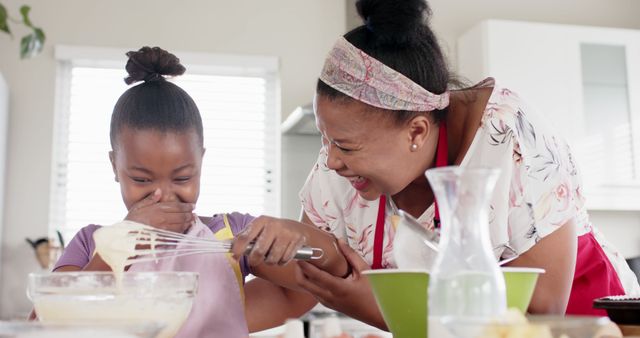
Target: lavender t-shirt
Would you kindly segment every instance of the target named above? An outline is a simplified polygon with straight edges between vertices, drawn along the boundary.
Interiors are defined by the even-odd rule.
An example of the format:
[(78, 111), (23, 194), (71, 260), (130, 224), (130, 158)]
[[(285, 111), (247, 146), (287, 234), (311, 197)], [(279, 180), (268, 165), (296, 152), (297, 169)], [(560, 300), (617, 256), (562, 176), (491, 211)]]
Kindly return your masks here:
[[(55, 265), (54, 271), (63, 266), (72, 266), (83, 267), (88, 264), (92, 257), (95, 247), (93, 236), (94, 231), (101, 226), (91, 224), (81, 229), (70, 242)], [(254, 220), (254, 217), (248, 214), (243, 214), (235, 212), (227, 214), (232, 233), (235, 235), (242, 231), (246, 226)], [(224, 219), (222, 214), (217, 214), (212, 216), (210, 220), (206, 224), (210, 229), (214, 233), (224, 228)], [(240, 267), (244, 278), (251, 273), (246, 257), (243, 256), (240, 260)]]

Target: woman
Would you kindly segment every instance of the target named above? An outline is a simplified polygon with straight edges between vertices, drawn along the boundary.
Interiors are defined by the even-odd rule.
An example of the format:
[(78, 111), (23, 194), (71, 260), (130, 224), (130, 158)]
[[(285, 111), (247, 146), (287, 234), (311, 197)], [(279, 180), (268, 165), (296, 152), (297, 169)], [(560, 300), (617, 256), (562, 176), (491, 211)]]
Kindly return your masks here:
[(380, 327), (385, 326), (373, 303), (370, 288), (359, 274), (359, 270), (396, 267), (391, 254), (394, 230), (386, 217), (400, 208), (408, 212), (429, 228), (439, 227), (433, 194), (423, 172), (429, 168), (450, 165), (499, 167), (501, 174), (491, 205), (490, 233), (496, 259), (519, 255), (509, 266), (538, 267), (547, 270), (539, 279), (528, 311), (535, 313), (603, 314), (591, 307), (593, 299), (607, 295), (639, 293), (638, 282), (620, 254), (608, 244), (589, 220), (582, 194), (580, 175), (568, 146), (560, 136), (516, 94), (489, 78), (474, 86), (460, 90), (450, 90), (452, 81), (436, 38), (426, 22), (430, 14), (428, 5), (420, 0), (391, 1), (377, 0), (359, 0), (356, 5), (365, 24), (349, 32), (339, 39), (327, 58), (318, 83), (315, 103), (316, 121), (323, 138), (323, 146), (318, 160), (300, 194), (304, 210), (303, 222), (313, 224), (347, 241), (350, 248), (342, 248), (354, 271), (348, 278), (335, 277), (306, 263), (299, 263), (306, 278), (300, 284), (325, 305)]

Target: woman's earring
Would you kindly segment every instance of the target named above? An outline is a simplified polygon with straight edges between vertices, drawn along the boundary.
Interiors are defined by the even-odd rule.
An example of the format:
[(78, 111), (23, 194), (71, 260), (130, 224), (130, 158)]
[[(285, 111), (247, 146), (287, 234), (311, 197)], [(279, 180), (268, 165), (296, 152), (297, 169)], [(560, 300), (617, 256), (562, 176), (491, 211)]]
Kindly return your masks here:
[(418, 148), (417, 144), (412, 144), (411, 147), (411, 151), (416, 151)]

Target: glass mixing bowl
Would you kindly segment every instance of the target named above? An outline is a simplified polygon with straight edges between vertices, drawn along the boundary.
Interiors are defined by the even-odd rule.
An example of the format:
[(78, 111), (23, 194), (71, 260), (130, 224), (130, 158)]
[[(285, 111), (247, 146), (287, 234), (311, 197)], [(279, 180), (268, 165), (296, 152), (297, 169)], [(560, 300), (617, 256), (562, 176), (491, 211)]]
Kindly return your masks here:
[(29, 277), (27, 293), (34, 306), (38, 318), (41, 322), (49, 324), (67, 324), (90, 323), (119, 324), (124, 325), (152, 321), (162, 323), (164, 328), (157, 337), (161, 338), (174, 336), (189, 315), (197, 289), (199, 274), (190, 272), (124, 272), (121, 285), (117, 285), (116, 279), (111, 272), (56, 272), (54, 273), (31, 273)]

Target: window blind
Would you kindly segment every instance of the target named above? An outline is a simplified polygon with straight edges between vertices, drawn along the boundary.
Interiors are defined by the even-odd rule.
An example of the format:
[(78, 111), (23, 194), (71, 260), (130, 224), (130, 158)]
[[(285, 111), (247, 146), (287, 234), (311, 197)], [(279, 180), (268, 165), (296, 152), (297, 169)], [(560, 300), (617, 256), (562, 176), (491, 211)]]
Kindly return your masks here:
[[(171, 80), (190, 94), (198, 106), (202, 115), (206, 153), (203, 162), (201, 189), (196, 211), (199, 215), (210, 216), (215, 213), (237, 211), (250, 213), (254, 215), (267, 214), (279, 216), (280, 208), (279, 160), (280, 138), (278, 107), (277, 74), (274, 70), (253, 68), (249, 71), (241, 66), (224, 65), (224, 71), (217, 65), (198, 64), (193, 67), (186, 63), (187, 74)], [(57, 88), (57, 109), (52, 180), (50, 218), (50, 231), (59, 230), (67, 241), (82, 227), (88, 224), (108, 225), (123, 219), (127, 213), (108, 158), (110, 116), (116, 100), (129, 87), (124, 84), (124, 61), (108, 63), (101, 59), (76, 61), (68, 59), (60, 61)]]

